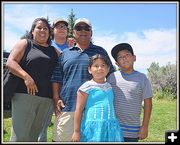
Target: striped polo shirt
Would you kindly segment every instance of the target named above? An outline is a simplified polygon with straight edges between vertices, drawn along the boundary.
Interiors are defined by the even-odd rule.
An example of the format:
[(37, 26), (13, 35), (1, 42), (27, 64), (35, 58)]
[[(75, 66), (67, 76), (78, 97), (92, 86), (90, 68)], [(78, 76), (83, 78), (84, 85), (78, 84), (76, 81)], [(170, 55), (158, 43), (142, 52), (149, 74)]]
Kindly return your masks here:
[(144, 99), (152, 97), (152, 90), (151, 85), (145, 74), (135, 71), (134, 72), (130, 74), (126, 74), (122, 71), (118, 70), (110, 75), (107, 80), (112, 86), (114, 93), (115, 97), (114, 98), (114, 104), (115, 110), (117, 117), (120, 122), (123, 131), (124, 137), (137, 138), (138, 136), (139, 131), (141, 123), (140, 118), (142, 102)]
[[(106, 51), (101, 47), (94, 45), (90, 43), (89, 47), (83, 51), (82, 51), (77, 47), (74, 46), (64, 50), (62, 54), (59, 58), (58, 64), (55, 69), (51, 80), (53, 82), (58, 82), (62, 86), (60, 94), (60, 96), (63, 101), (66, 107), (61, 110), (64, 112), (71, 112), (75, 111), (76, 101), (76, 97), (78, 88), (85, 82), (91, 79), (92, 78), (88, 71), (89, 60), (92, 56), (96, 54), (100, 54), (106, 57), (110, 60), (110, 59)], [(112, 63), (111, 64), (110, 73), (115, 71), (114, 70)]]

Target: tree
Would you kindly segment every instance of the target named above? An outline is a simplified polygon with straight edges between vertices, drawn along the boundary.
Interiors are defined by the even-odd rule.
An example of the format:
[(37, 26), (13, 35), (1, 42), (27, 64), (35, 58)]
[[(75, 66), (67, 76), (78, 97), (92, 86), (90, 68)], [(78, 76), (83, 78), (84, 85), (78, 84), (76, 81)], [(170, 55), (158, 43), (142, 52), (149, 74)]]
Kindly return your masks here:
[(152, 86), (153, 90), (156, 91), (160, 91), (172, 94), (176, 96), (177, 96), (177, 77), (176, 66), (175, 64), (171, 64), (169, 63), (165, 66), (160, 67), (158, 63), (153, 62), (148, 69), (148, 78), (150, 79)]
[(46, 17), (46, 18), (49, 24), (50, 24), (49, 16)]
[(148, 70), (148, 77), (150, 80), (151, 81), (153, 90), (160, 90), (161, 89), (160, 84), (160, 75), (162, 74), (159, 73), (160, 67), (159, 68), (159, 63), (157, 63), (153, 62), (147, 70)]
[(28, 34), (29, 36), (29, 31), (27, 29), (24, 35), (20, 37), (20, 39), (24, 39), (27, 38)]
[(73, 28), (75, 20), (76, 20), (75, 15), (73, 11), (73, 9), (71, 9), (71, 12), (68, 18), (68, 27), (69, 29), (68, 34), (68, 38), (73, 38)]
[(161, 68), (163, 73), (162, 80), (163, 87), (163, 91), (170, 92), (175, 95), (177, 94), (177, 78), (176, 65), (174, 65), (169, 63), (165, 66), (164, 66)]

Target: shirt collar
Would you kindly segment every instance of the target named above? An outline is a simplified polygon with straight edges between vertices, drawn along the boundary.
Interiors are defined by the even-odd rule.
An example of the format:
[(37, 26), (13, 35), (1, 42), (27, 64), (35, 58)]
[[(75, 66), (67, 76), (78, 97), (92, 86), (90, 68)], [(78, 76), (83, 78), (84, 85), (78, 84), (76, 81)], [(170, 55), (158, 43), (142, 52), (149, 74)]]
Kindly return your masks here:
[[(81, 49), (75, 46), (68, 48), (71, 50), (79, 50)], [(87, 49), (95, 47), (95, 44), (94, 46), (92, 42), (91, 41)]]

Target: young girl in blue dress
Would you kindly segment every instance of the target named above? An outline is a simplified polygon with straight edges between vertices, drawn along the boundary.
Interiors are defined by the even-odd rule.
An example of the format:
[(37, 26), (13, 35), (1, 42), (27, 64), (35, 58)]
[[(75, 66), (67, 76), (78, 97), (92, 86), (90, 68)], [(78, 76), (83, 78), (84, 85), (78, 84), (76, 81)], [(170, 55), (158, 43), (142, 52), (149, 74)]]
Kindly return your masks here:
[(78, 89), (77, 96), (77, 100), (75, 113), (74, 120), (74, 132), (72, 138), (73, 141), (77, 142), (81, 141), (82, 142), (122, 142), (123, 140), (123, 136), (122, 132), (121, 127), (116, 117), (113, 104), (113, 98), (114, 98), (112, 89), (111, 85), (107, 82), (106, 81), (106, 77), (109, 71), (109, 63), (107, 59), (101, 55), (98, 54), (93, 56), (90, 60), (89, 66), (88, 69), (89, 73), (93, 76), (92, 80), (90, 80), (86, 82)]

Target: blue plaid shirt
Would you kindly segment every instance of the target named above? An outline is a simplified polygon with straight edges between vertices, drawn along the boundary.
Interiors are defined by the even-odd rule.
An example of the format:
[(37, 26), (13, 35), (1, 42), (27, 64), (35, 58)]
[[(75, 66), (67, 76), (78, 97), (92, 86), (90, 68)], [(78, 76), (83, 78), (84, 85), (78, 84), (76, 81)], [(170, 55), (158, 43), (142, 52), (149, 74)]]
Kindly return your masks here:
[[(59, 58), (58, 64), (57, 65), (54, 71), (51, 81), (53, 82), (60, 83), (61, 87), (61, 89), (60, 96), (63, 101), (66, 107), (61, 110), (64, 112), (71, 112), (75, 111), (76, 103), (76, 97), (78, 88), (86, 81), (91, 79), (92, 78), (88, 71), (89, 60), (92, 56), (96, 54), (100, 54), (106, 56), (110, 61), (110, 59), (106, 51), (101, 47), (94, 45), (90, 43), (89, 47), (82, 52), (81, 52), (79, 48), (74, 46), (64, 50), (62, 54)], [(115, 71), (111, 62), (110, 73)]]

